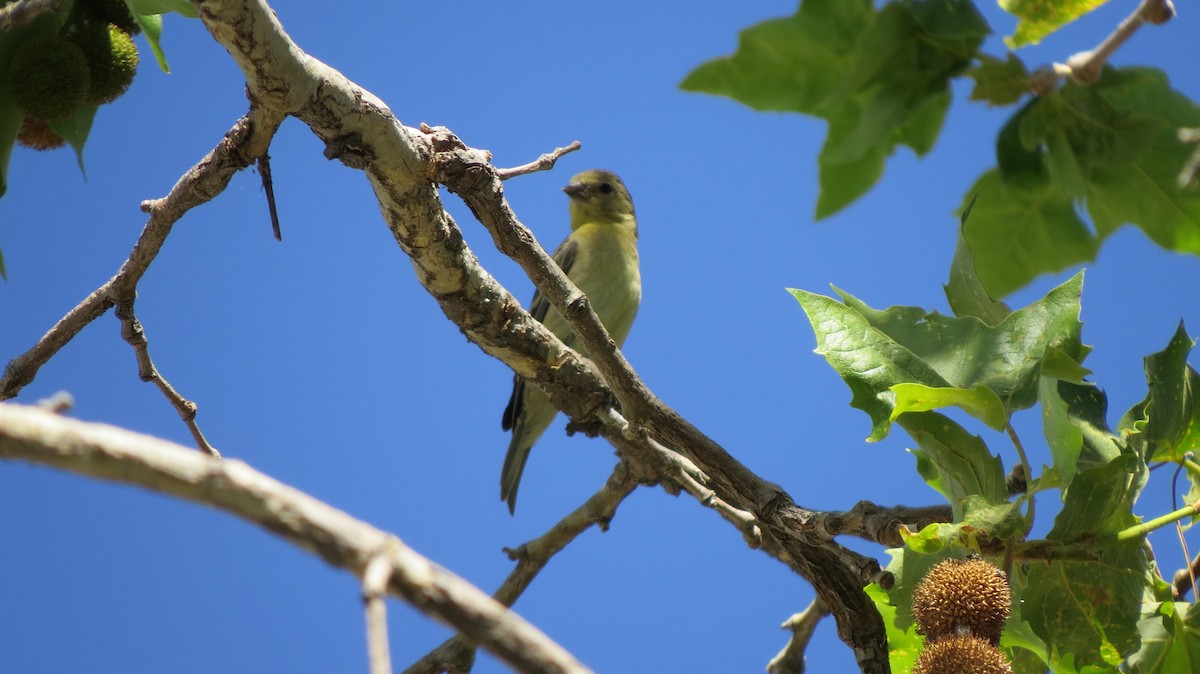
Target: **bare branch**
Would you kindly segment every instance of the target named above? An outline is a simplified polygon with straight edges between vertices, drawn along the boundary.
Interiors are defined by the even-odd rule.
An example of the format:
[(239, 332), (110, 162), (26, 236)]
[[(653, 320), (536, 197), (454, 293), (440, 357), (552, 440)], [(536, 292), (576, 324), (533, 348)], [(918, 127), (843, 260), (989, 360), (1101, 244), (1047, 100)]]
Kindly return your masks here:
[(0, 381), (0, 400), (10, 399), (35, 378), (39, 369), (88, 324), (119, 302), (131, 302), (136, 295), (136, 286), (161, 249), (175, 222), (191, 209), (210, 200), (222, 191), (234, 173), (247, 166), (265, 151), (284, 116), (253, 105), (250, 112), (236, 123), (217, 146), (180, 178), (169, 194), (161, 199), (144, 202), (141, 207), (150, 217), (132, 251), (115, 275), (64, 316), (27, 351), (9, 362)]
[(332, 565), (346, 569), (364, 579), (371, 561), (385, 555), (389, 569), (387, 589), (423, 612), (459, 630), (519, 671), (550, 674), (583, 673), (591, 671), (526, 621), (467, 582), (416, 553), (398, 538), (260, 473), (241, 461), (208, 457), (166, 441), (105, 425), (67, 419), (36, 407), (0, 404), (0, 458), (33, 462), (92, 477), (132, 484), (215, 507), (258, 525), (319, 556)]
[(176, 410), (191, 432), (199, 450), (209, 455), (220, 458), (220, 454), (206, 439), (195, 420), (198, 406), (192, 401), (184, 398), (158, 371), (149, 354), (148, 342), (141, 324), (134, 313), (133, 300), (116, 304), (116, 314), (122, 325), (122, 338), (133, 347), (138, 364), (138, 373), (141, 380), (147, 382), (153, 382), (160, 390)]
[(535, 161), (517, 167), (506, 169), (497, 169), (496, 173), (501, 180), (507, 180), (511, 178), (539, 171), (543, 171), (552, 169), (560, 157), (568, 153), (579, 150), (582, 146), (577, 139), (565, 147), (559, 147), (549, 153), (544, 153)]
[(385, 555), (380, 554), (371, 559), (362, 575), (362, 583), (368, 647), (368, 660), (371, 674), (388, 674), (392, 672), (385, 598), (392, 570), (389, 558)]
[(821, 619), (829, 615), (828, 606), (818, 597), (803, 611), (792, 616), (780, 626), (784, 629), (792, 630), (792, 634), (787, 645), (767, 664), (766, 671), (770, 674), (803, 674), (805, 670), (804, 654), (817, 625)]
[(1104, 66), (1115, 51), (1119, 48), (1145, 23), (1160, 24), (1165, 23), (1175, 16), (1175, 10), (1171, 0), (1142, 0), (1138, 7), (1118, 25), (1116, 29), (1102, 43), (1092, 50), (1075, 54), (1068, 59), (1065, 65), (1055, 64), (1054, 69), (1061, 76), (1069, 76), (1081, 84), (1090, 84), (1098, 80)]
[(852, 535), (890, 547), (899, 547), (904, 544), (899, 532), (901, 526), (906, 526), (911, 530), (918, 531), (933, 523), (952, 521), (952, 512), (948, 505), (917, 507), (899, 506), (883, 507), (862, 499), (849, 511), (820, 513), (811, 520), (810, 525), (815, 534), (832, 538), (839, 535)]
[[(625, 464), (621, 462), (614, 470), (603, 487), (578, 508), (557, 523), (543, 535), (514, 549), (505, 549), (510, 558), (517, 561), (517, 565), (493, 595), (496, 600), (511, 607), (554, 556), (594, 524), (605, 532), (620, 503), (635, 490), (637, 483)], [(475, 644), (460, 633), (445, 642), (405, 670), (404, 674), (433, 674), (437, 672), (465, 672), (470, 670), (474, 660)]]

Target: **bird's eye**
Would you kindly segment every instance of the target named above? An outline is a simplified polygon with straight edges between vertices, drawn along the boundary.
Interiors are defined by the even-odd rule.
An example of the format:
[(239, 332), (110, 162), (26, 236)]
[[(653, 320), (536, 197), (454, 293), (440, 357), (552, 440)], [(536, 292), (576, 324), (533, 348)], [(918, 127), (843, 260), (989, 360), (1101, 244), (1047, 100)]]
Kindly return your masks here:
[(613, 187), (609, 182), (604, 182), (599, 185), (599, 192), (607, 194), (613, 192)]

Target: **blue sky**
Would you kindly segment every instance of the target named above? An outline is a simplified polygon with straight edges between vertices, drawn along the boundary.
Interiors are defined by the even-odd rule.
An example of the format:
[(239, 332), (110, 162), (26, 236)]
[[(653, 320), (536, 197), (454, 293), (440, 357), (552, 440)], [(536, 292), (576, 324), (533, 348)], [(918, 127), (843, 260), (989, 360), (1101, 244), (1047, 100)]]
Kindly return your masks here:
[[(868, 417), (849, 407), (849, 391), (818, 355), (808, 322), (786, 287), (825, 292), (833, 282), (877, 308), (902, 303), (946, 310), (942, 289), (954, 248), (955, 208), (975, 177), (994, 163), (993, 138), (1011, 111), (968, 104), (963, 81), (937, 147), (922, 160), (901, 149), (876, 188), (837, 216), (815, 224), (816, 162), (825, 122), (795, 115), (756, 113), (729, 100), (681, 92), (676, 85), (696, 64), (734, 50), (738, 29), (795, 11), (796, 2), (754, 3), (463, 3), (434, 7), (381, 2), (346, 13), (281, 2), (279, 19), (300, 46), (383, 99), (403, 123), (447, 125), (468, 144), (493, 151), (498, 166), (514, 166), (577, 138), (584, 146), (552, 171), (512, 180), (505, 188), (519, 216), (549, 249), (566, 234), (566, 199), (559, 189), (577, 171), (600, 166), (620, 173), (631, 190), (640, 217), (644, 302), (624, 353), (654, 391), (761, 476), (781, 484), (804, 507), (838, 510), (864, 497), (887, 505), (936, 503), (939, 497), (917, 478), (904, 435), (867, 445)], [(499, 424), (512, 380), (508, 369), (465, 340), (420, 286), (383, 223), (363, 174), (322, 158), (322, 143), (295, 119), (286, 121), (271, 150), (284, 242), (273, 241), (257, 174), (242, 172), (219, 198), (185, 216), (139, 287), (138, 311), (159, 370), (200, 408), (199, 423), (219, 450), (397, 535), (422, 553), (491, 592), (511, 569), (501, 549), (537, 536), (602, 485), (615, 460), (603, 441), (564, 436), (561, 419), (534, 449), (514, 518), (498, 498), (498, 476), (507, 440)], [(0, 672), (365, 672), (366, 658), (356, 579), (226, 514), (151, 493), (24, 465), (0, 464)], [(196, 21), (167, 16), (164, 43), (173, 73), (165, 76), (146, 59), (129, 94), (99, 113), (86, 153), (86, 182), (69, 152), (14, 152), (7, 195), (0, 202), (0, 241), (10, 279), (0, 285), (0, 362), (15, 357), (119, 267), (144, 224), (139, 202), (162, 196), (246, 111), (243, 82), (233, 62)], [(608, 533), (589, 532), (554, 560), (515, 608), (599, 672), (759, 671), (787, 638), (777, 625), (812, 599), (812, 587), (777, 561), (747, 548), (731, 526), (690, 499), (642, 488), (622, 506)], [(1141, 357), (1165, 346), (1180, 319), (1200, 331), (1197, 259), (1160, 251), (1135, 229), (1114, 234), (1087, 272), (1083, 299), (1084, 339), (1096, 349), (1086, 362), (1109, 395), (1112, 421), (1145, 394)], [(155, 388), (138, 380), (132, 353), (111, 313), (97, 320), (45, 367), (17, 400), (28, 403), (64, 389), (76, 397), (75, 415), (190, 444), (190, 435)], [(1182, 93), (1200, 100), (1200, 77), (1187, 63), (1200, 22), (1186, 3), (1175, 22), (1139, 33), (1114, 62), (1163, 66)], [(1032, 65), (1061, 60), (1098, 42), (1136, 3), (1114, 2), (1021, 55)], [(392, 601), (392, 651), (399, 670), (441, 642), (450, 632)], [(452, 195), (445, 200), (485, 267), (523, 299), (532, 285)], [(854, 671), (854, 660), (828, 621), (809, 650), (810, 672)], [(1141, 508), (1149, 516), (1169, 509), (1167, 475), (1155, 472)], [(1035, 410), (1017, 418), (1022, 435), (1039, 463), (1040, 421)], [(1172, 533), (1154, 540), (1161, 563), (1172, 571), (1184, 560)], [(1009, 300), (1022, 307), (1066, 277), (1046, 277)], [(990, 4), (983, 7), (996, 35), (1010, 34), (1015, 22)], [(1000, 434), (977, 429), (1010, 466), (1013, 452)], [(1048, 528), (1053, 496), (1043, 496), (1038, 511)], [(476, 672), (505, 671), (485, 655)], [(878, 546), (850, 544), (887, 561)]]

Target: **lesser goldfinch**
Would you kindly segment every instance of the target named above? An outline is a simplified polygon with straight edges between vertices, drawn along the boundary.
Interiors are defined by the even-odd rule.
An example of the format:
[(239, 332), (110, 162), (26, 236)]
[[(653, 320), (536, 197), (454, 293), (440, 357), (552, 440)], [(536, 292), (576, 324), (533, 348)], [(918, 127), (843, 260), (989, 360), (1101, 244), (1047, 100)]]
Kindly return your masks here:
[[(563, 189), (569, 198), (571, 232), (551, 256), (567, 276), (588, 298), (593, 309), (617, 345), (622, 346), (640, 305), (641, 287), (637, 246), (638, 231), (634, 207), (627, 188), (618, 176), (606, 170), (590, 170), (575, 175)], [(514, 378), (513, 392), (502, 419), (502, 428), (513, 432), (501, 474), (501, 496), (514, 514), (520, 480), (532, 446), (545, 431), (558, 412), (541, 389), (519, 377)], [(564, 319), (536, 291), (529, 312), (568, 346), (579, 351), (578, 340)]]

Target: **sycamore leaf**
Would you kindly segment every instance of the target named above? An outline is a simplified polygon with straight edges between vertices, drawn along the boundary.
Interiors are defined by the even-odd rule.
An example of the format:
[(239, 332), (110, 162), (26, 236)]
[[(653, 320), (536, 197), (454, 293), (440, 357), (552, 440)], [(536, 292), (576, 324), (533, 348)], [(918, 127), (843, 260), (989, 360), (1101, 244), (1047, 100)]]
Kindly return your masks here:
[(907, 145), (921, 156), (934, 145), (950, 102), (949, 80), (967, 68), (989, 28), (972, 3), (965, 0), (901, 0), (876, 9), (870, 0), (804, 0), (795, 16), (762, 23), (741, 32), (736, 53), (698, 66), (680, 85), (684, 90), (727, 96), (759, 110), (791, 111), (821, 117), (829, 122), (829, 132), (819, 158), (821, 189), (816, 211), (818, 219), (833, 214), (866, 192), (882, 175), (885, 162), (898, 145)]
[(1141, 637), (1140, 649), (1127, 661), (1127, 671), (1136, 674), (1185, 674), (1200, 671), (1200, 604), (1185, 602), (1165, 601), (1155, 606), (1155, 610), (1144, 615), (1138, 626)]
[(975, 256), (975, 264), (979, 279), (992, 297), (1002, 297), (1025, 285), (1041, 274), (1060, 271), (1072, 265), (1094, 259), (1098, 250), (1098, 242), (1078, 215), (1070, 198), (1053, 189), (1046, 180), (1025, 186), (1005, 181), (999, 169), (991, 169), (970, 188), (970, 194), (979, 194), (971, 216), (961, 232)]
[(1047, 564), (1028, 564), (1022, 614), (1055, 655), (1071, 654), (1074, 664), (1114, 668), (1137, 649), (1139, 638), (1137, 626), (1150, 567), (1141, 541), (1107, 543), (1117, 532), (1139, 522), (1131, 510), (1146, 480), (1146, 465), (1135, 455), (1126, 451), (1110, 461), (1079, 470), (1065, 494), (1063, 507), (1046, 539), (1088, 546), (1095, 550), (1093, 559), (1056, 559)]
[(893, 422), (902, 414), (909, 412), (923, 412), (953, 406), (958, 407), (986, 424), (995, 430), (1002, 430), (1007, 422), (1008, 415), (1003, 403), (995, 393), (989, 388), (979, 385), (969, 389), (949, 387), (934, 387), (913, 383), (901, 383), (889, 387), (894, 395), (894, 406), (890, 418)]
[[(1200, 255), (1200, 191), (1181, 189), (1176, 177), (1190, 155), (1190, 148), (1178, 140), (1178, 128), (1200, 125), (1200, 107), (1173, 89), (1161, 71), (1147, 68), (1106, 68), (1098, 82), (1088, 87), (1069, 82), (1053, 94), (1035, 98), (1021, 108), (1003, 128), (997, 139), (998, 170), (987, 171), (968, 192), (977, 202), (962, 232), (975, 257), (976, 271), (985, 288), (993, 297), (1002, 297), (1040, 275), (1094, 259), (1101, 241), (1122, 225), (1133, 223), (1164, 248)], [(1078, 210), (1082, 203), (1096, 231), (1089, 230)]]
[[(1136, 424), (1144, 443), (1145, 461), (1164, 460), (1179, 461), (1186, 452), (1200, 450), (1200, 401), (1196, 400), (1200, 392), (1200, 374), (1188, 364), (1187, 359), (1194, 345), (1181, 322), (1166, 348), (1145, 358), (1144, 367), (1148, 385), (1147, 397), (1125, 415), (1127, 419), (1138, 419), (1142, 423)], [(1121, 426), (1129, 427), (1127, 422)]]
[[(997, 325), (1013, 312), (1007, 305), (992, 298), (979, 280), (976, 270), (974, 254), (960, 231), (948, 281), (943, 288), (949, 304), (955, 315), (961, 318), (971, 316), (978, 318), (991, 327)], [(964, 209), (960, 219), (961, 225), (965, 226), (975, 202), (974, 196)]]
[[(902, 672), (909, 671), (915, 662), (924, 641), (916, 632), (907, 603), (897, 602), (890, 592), (873, 583), (865, 586), (864, 591), (874, 603), (884, 623), (888, 642), (889, 661), (893, 672)], [(895, 560), (888, 567), (898, 578), (901, 572), (900, 562), (894, 558), (900, 558), (902, 550), (889, 550)], [(902, 613), (907, 614), (907, 618), (901, 618)]]
[[(917, 441), (919, 449), (912, 450), (918, 461), (918, 470), (929, 484), (944, 495), (951, 506), (954, 520), (959, 523), (966, 518), (969, 508), (1006, 504), (1007, 493), (1003, 466), (998, 457), (990, 453), (982, 439), (969, 433), (953, 420), (934, 412), (905, 414), (898, 423)], [(980, 501), (971, 501), (972, 497), (979, 497)]]
[(910, 624), (906, 630), (896, 627), (897, 608), (889, 599), (887, 592), (873, 582), (863, 590), (872, 601), (884, 622), (887, 637), (889, 661), (893, 672), (909, 671), (915, 662), (924, 640), (915, 631), (915, 626)]
[(1106, 0), (999, 0), (999, 5), (1006, 11), (1018, 17), (1020, 21), (1014, 34), (1005, 40), (1010, 46), (1017, 47), (1036, 44), (1046, 36), (1106, 2)]
[(1009, 52), (1005, 61), (985, 54), (978, 55), (979, 64), (966, 73), (976, 82), (969, 97), (971, 100), (984, 101), (993, 106), (1012, 105), (1030, 91), (1031, 83), (1030, 74), (1023, 61), (1013, 53)]
[(817, 338), (817, 350), (852, 388), (852, 405), (867, 412), (873, 423), (870, 441), (882, 439), (889, 430), (896, 397), (891, 387), (897, 384), (914, 383), (931, 387), (969, 389), (982, 386), (992, 390), (1008, 414), (1036, 403), (1038, 379), (1048, 348), (1055, 347), (1079, 361), (1087, 351), (1080, 341), (1079, 302), (1083, 277), (1078, 274), (1035, 303), (1013, 313), (994, 328), (975, 318), (953, 318), (914, 307), (894, 307), (884, 310), (873, 309), (847, 293), (839, 291), (842, 301), (800, 290), (791, 290), (806, 312)]
[(1070, 485), (1080, 465), (1086, 467), (1111, 461), (1121, 453), (1121, 442), (1108, 428), (1106, 420), (1107, 400), (1103, 392), (1092, 384), (1081, 384), (1043, 377), (1039, 391), (1039, 400), (1042, 410), (1044, 432), (1052, 458), (1064, 485)]

